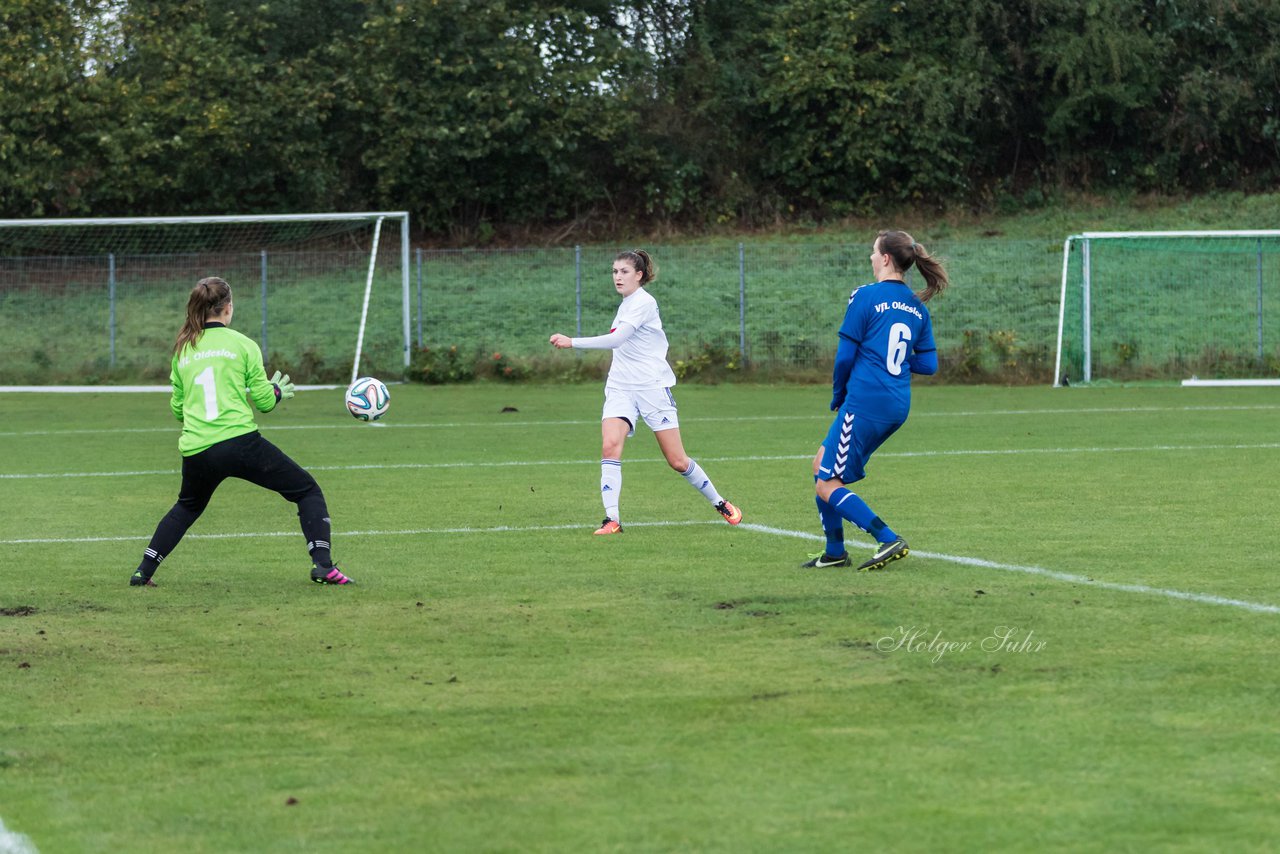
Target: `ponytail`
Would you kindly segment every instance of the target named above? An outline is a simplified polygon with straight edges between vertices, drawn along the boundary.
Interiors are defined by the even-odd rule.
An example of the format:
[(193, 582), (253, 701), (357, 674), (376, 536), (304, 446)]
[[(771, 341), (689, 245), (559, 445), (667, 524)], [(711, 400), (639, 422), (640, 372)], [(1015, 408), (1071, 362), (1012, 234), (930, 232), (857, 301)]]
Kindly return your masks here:
[(919, 244), (907, 232), (892, 230), (884, 230), (879, 233), (881, 251), (888, 253), (893, 259), (898, 270), (905, 274), (913, 264), (918, 268), (926, 283), (926, 287), (916, 294), (922, 302), (926, 302), (946, 288), (949, 283), (948, 274), (941, 263), (929, 255), (923, 246)]
[(645, 285), (654, 280), (657, 276), (658, 269), (656, 264), (645, 250), (622, 251), (615, 256), (615, 261), (625, 260), (631, 263), (636, 270), (641, 273), (641, 285)]
[(231, 289), (226, 281), (217, 277), (209, 277), (200, 280), (190, 292), (186, 309), (186, 318), (178, 334), (174, 348), (174, 356), (178, 355), (188, 346), (194, 346), (206, 328), (206, 320), (209, 316), (219, 314), (231, 299)]

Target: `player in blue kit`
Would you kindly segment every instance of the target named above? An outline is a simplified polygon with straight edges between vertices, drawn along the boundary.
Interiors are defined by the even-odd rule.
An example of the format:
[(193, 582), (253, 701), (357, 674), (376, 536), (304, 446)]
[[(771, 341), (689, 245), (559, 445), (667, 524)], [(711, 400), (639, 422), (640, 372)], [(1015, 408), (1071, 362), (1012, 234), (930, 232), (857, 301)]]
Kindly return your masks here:
[[(938, 364), (931, 322), (925, 303), (948, 285), (947, 271), (906, 232), (890, 230), (878, 233), (870, 257), (875, 283), (856, 288), (851, 294), (839, 335), (833, 375), (833, 397), (829, 409), (838, 412), (814, 460), (817, 505), (826, 540), (825, 552), (811, 557), (804, 567), (850, 566), (852, 562), (844, 546), (843, 521), (848, 519), (877, 540), (877, 550), (857, 569), (876, 570), (910, 553), (906, 540), (893, 531), (858, 495), (845, 487), (866, 477), (865, 467), (872, 454), (906, 421), (910, 408), (911, 374), (935, 374)], [(914, 264), (927, 284), (919, 294), (913, 293), (902, 279)]]

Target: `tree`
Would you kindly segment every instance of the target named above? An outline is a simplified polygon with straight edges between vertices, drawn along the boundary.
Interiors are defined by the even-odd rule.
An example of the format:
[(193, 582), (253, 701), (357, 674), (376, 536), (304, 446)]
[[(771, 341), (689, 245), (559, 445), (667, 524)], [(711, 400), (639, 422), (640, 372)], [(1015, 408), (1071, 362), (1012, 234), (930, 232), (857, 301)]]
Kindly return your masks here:
[(991, 127), (1009, 121), (1013, 100), (997, 48), (1007, 33), (1000, 24), (990, 31), (975, 22), (1005, 21), (1000, 4), (986, 0), (942, 0), (929, 6), (873, 0), (792, 0), (777, 6), (756, 47), (761, 64), (751, 124), (765, 128), (769, 142), (760, 159), (761, 175), (795, 206), (832, 214), (859, 212), (883, 202), (934, 203), (971, 196), (1009, 146)]
[(1172, 43), (1152, 13), (1152, 3), (1132, 3), (1109, 0), (1081, 3), (1074, 0), (1036, 0), (1032, 7), (1035, 26), (1029, 46), (1038, 77), (1046, 150), (1060, 180), (1096, 181), (1101, 185), (1127, 182), (1147, 156), (1149, 108), (1157, 102), (1162, 78), (1171, 59)]
[(1153, 104), (1149, 124), (1153, 132), (1147, 150), (1160, 152), (1152, 161), (1152, 183), (1162, 188), (1179, 187), (1203, 188), (1217, 186), (1268, 187), (1280, 173), (1280, 7), (1267, 0), (1188, 0), (1184, 2), (1157, 4), (1161, 12), (1161, 26), (1173, 43), (1157, 103)]
[(461, 0), (405, 0), (396, 4), (373, 2), (360, 39), (333, 45), (329, 64), (342, 70), (335, 79), (335, 131), (344, 150), (357, 156), (346, 163), (348, 182), (371, 182), (374, 197), (384, 205), (416, 199), (415, 211), (429, 228), (474, 227), (490, 223), (557, 221), (601, 202), (605, 195), (592, 172), (631, 121), (625, 108), (608, 96), (622, 59), (617, 27), (608, 17), (596, 14), (591, 3), (574, 8), (561, 4)]
[(120, 112), (100, 136), (102, 152), (94, 201), (98, 211), (116, 213), (182, 213), (283, 211), (324, 205), (330, 192), (332, 165), (320, 131), (332, 97), (317, 85), (307, 57), (282, 58), (272, 49), (273, 27), (264, 17), (242, 17), (233, 9), (218, 9), (199, 0), (131, 0), (120, 18), (121, 49), (108, 74)]
[(9, 216), (50, 216), (91, 211), (87, 185), (92, 181), (96, 141), (107, 100), (101, 76), (109, 34), (102, 24), (116, 11), (117, 3), (89, 0), (25, 0), (0, 6), (0, 210)]
[(407, 207), (431, 232), (484, 236), (501, 227), (558, 227), (561, 237), (588, 223), (693, 225), (863, 213), (887, 204), (988, 203), (1039, 185), (1153, 188), (1267, 187), (1280, 173), (1280, 5), (1268, 0), (767, 0), (14, 0), (0, 7), (0, 207), (7, 216), (211, 213)]

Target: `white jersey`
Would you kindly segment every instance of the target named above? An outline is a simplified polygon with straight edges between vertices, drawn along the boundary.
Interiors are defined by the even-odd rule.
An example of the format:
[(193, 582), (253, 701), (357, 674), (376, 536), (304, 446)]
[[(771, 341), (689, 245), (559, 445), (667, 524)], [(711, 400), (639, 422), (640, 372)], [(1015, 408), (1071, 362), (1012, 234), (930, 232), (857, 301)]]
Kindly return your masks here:
[[(661, 321), (656, 300), (643, 288), (639, 288), (621, 302), (611, 328), (611, 335), (623, 325), (631, 326), (635, 331), (613, 347), (614, 352), (606, 386), (620, 389), (635, 390), (673, 387), (676, 383), (676, 378), (667, 361), (668, 343)], [(595, 339), (573, 339), (574, 346), (596, 347), (609, 345), (606, 341), (610, 336), (600, 336)]]

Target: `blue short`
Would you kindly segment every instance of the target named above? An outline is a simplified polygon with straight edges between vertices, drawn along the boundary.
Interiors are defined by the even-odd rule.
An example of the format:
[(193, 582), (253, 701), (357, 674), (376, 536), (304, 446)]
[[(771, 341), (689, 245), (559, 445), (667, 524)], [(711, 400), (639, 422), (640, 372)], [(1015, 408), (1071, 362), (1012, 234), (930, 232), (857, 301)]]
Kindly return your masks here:
[(846, 484), (857, 482), (865, 477), (865, 467), (872, 454), (900, 427), (903, 422), (880, 422), (856, 416), (851, 412), (843, 408), (838, 412), (822, 444), (822, 456), (819, 462), (818, 479), (823, 480), (836, 479)]

